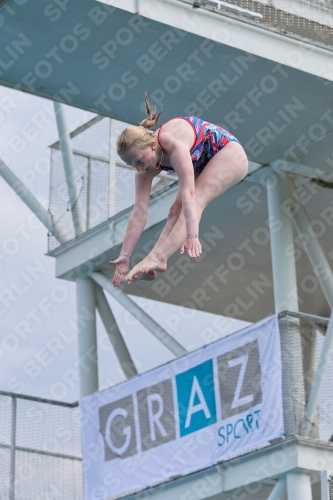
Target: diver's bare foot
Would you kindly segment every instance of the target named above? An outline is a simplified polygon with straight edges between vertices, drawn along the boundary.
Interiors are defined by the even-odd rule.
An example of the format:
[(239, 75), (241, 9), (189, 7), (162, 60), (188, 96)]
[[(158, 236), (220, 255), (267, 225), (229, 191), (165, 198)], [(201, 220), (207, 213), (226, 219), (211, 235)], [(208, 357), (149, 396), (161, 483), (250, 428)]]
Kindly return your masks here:
[[(148, 256), (133, 268), (127, 275), (125, 280), (129, 285), (135, 280), (142, 279), (143, 275), (147, 275), (151, 276), (147, 279), (155, 279), (156, 278), (156, 271), (164, 272), (167, 268), (167, 263), (158, 259), (157, 257), (152, 256), (152, 257)], [(155, 277), (153, 278), (151, 277), (153, 276), (152, 271), (155, 271)]]
[(155, 280), (157, 278), (157, 274), (155, 270), (152, 270), (147, 273), (139, 277), (141, 278), (138, 279), (148, 281)]

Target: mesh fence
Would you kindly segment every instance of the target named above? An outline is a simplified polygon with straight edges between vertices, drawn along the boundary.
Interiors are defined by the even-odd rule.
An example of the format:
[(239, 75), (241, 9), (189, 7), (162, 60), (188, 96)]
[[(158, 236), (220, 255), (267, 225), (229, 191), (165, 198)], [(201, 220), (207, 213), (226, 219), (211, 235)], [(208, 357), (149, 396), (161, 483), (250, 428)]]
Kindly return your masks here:
[(260, 0), (256, 1), (250, 0), (199, 0), (195, 1), (185, 0), (179, 0), (193, 5), (195, 7), (201, 7), (213, 10), (222, 13), (226, 13), (255, 22), (268, 28), (276, 30), (303, 38), (313, 42), (320, 43), (329, 46), (333, 46), (333, 0)]
[[(283, 395), (285, 432), (287, 436), (299, 435), (305, 412), (306, 404), (312, 387), (314, 375), (318, 365), (319, 357), (323, 344), (328, 322), (326, 320), (300, 314), (284, 313), (279, 316), (279, 325), (280, 329), (283, 373)], [(312, 427), (310, 437), (324, 441), (333, 441), (333, 422), (332, 418), (333, 404), (333, 353), (331, 353), (329, 365), (319, 399), (317, 415)]]
[(2, 444), (9, 445), (11, 444), (12, 417), (12, 398), (8, 396), (0, 396), (0, 423), (1, 421), (0, 430), (0, 441)]
[(82, 487), (82, 471), (81, 462), (75, 461), (71, 459), (61, 458), (47, 455), (33, 454), (30, 452), (17, 451), (15, 463), (16, 468), (15, 483), (15, 500), (46, 500), (61, 499), (82, 500), (83, 496)]
[(78, 408), (65, 407), (46, 403), (31, 402), (30, 400), (18, 399), (17, 406), (16, 445), (20, 447), (30, 448), (36, 450), (47, 453), (59, 453), (77, 457), (81, 456), (80, 429), (80, 425), (79, 412)]
[(0, 393), (0, 500), (47, 500), (51, 499), (74, 500), (83, 500), (82, 481), (82, 466), (79, 409), (76, 403), (72, 405), (56, 402), (39, 400), (16, 395), (8, 395)]
[[(81, 212), (85, 232), (91, 229), (132, 206), (134, 201), (134, 169), (126, 166), (115, 152), (115, 141), (117, 136), (128, 124), (98, 116), (71, 134), (71, 144), (73, 152), (76, 184), (77, 182)], [(68, 235), (69, 239), (75, 239), (75, 234), (62, 156), (58, 142), (51, 146), (51, 161), (49, 210), (53, 220), (53, 224), (61, 228)], [(153, 193), (175, 181), (175, 177), (170, 174), (163, 173), (153, 180)], [(50, 252), (59, 245), (58, 241), (50, 234), (48, 248)]]

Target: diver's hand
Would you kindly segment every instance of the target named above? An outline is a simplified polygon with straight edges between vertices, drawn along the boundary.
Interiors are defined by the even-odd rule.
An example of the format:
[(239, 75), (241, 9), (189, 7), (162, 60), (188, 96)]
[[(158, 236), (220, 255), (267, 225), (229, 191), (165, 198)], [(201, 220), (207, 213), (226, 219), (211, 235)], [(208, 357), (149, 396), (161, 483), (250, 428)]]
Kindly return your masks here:
[(116, 287), (120, 285), (124, 280), (128, 272), (130, 263), (128, 258), (126, 256), (122, 255), (113, 261), (110, 261), (110, 264), (116, 265), (116, 267), (112, 282), (114, 287)]
[(182, 247), (183, 248), (184, 246), (184, 250), (186, 250), (190, 258), (197, 258), (201, 256), (202, 250), (201, 244), (198, 238), (196, 237), (194, 238), (190, 237), (192, 238), (187, 238), (185, 242)]

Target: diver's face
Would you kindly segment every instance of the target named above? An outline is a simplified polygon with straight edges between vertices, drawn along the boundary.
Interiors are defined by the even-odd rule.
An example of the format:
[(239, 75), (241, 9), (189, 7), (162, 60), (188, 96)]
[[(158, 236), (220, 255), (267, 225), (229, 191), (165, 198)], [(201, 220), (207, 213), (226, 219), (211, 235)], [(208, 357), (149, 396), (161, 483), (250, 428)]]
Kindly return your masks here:
[(134, 167), (138, 172), (148, 171), (152, 171), (156, 169), (157, 157), (156, 147), (154, 143), (153, 143), (145, 149), (141, 149), (135, 146), (129, 149), (129, 151), (120, 158), (127, 164)]

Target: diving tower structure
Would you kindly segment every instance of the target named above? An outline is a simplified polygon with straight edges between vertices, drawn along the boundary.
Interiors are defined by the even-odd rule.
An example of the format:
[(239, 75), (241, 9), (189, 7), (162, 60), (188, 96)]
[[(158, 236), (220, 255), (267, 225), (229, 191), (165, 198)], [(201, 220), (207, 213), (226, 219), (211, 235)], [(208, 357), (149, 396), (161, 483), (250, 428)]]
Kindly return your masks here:
[[(177, 358), (189, 354), (174, 335), (164, 329), (129, 297), (129, 293), (176, 305), (220, 314), (257, 323), (271, 314), (279, 313), (280, 329), (286, 337), (284, 360), (288, 366), (288, 398), (293, 401), (291, 438), (237, 457), (226, 464), (170, 481), (164, 488), (152, 487), (145, 494), (157, 500), (166, 498), (201, 499), (253, 498), (315, 500), (325, 493), (328, 479), (319, 493), (320, 472), (333, 469), (333, 447), (331, 438), (320, 439), (317, 409), (331, 365), (333, 346), (333, 290), (331, 233), (333, 224), (333, 108), (332, 93), (333, 71), (333, 7), (331, 1), (249, 1), (109, 0), (104, 2), (67, 0), (50, 3), (11, 0), (0, 3), (0, 84), (53, 100), (60, 141), (52, 145), (51, 197), (48, 212), (1, 160), (0, 174), (44, 224), (49, 232), (49, 255), (56, 259), (56, 277), (76, 282), (79, 357), (85, 359), (85, 367), (80, 367), (81, 398), (99, 391), (96, 327), (96, 308), (99, 313), (127, 380), (137, 376), (135, 364), (106, 298), (106, 291), (133, 315)], [(195, 262), (183, 255), (170, 258), (168, 271), (152, 282), (139, 282), (113, 289), (109, 261), (118, 256), (131, 206), (131, 173), (115, 154), (115, 138), (120, 127), (142, 120), (142, 94), (145, 89), (157, 108), (163, 107), (163, 120), (179, 115), (197, 115), (230, 129), (242, 143), (251, 161), (247, 178), (208, 206), (201, 221), (202, 257)], [(179, 186), (172, 176), (164, 173), (154, 187), (145, 229), (131, 260), (136, 263), (150, 250), (162, 228)], [(98, 115), (81, 129), (69, 133), (63, 103), (93, 111)], [(87, 149), (89, 133), (95, 142)], [(256, 493), (255, 484), (261, 483), (261, 491)], [(97, 145), (101, 133), (106, 138)], [(140, 498), (140, 492), (127, 498)]]

